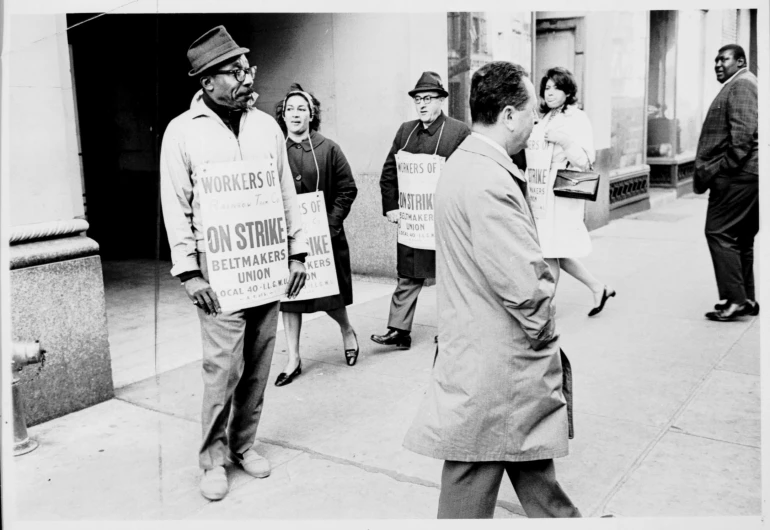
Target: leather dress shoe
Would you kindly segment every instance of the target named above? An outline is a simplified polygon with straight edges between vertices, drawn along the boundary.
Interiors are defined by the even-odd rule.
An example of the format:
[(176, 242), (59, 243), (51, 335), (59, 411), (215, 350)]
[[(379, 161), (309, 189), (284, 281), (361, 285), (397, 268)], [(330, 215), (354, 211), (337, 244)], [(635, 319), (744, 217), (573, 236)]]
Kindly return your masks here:
[(411, 339), (410, 332), (396, 329), (390, 329), (385, 335), (372, 335), (371, 340), (378, 344), (395, 346), (400, 349), (409, 349), (411, 346)]
[(727, 322), (736, 320), (740, 316), (746, 315), (748, 304), (739, 304), (731, 303), (724, 309), (706, 313), (706, 318), (714, 321)]
[[(745, 310), (744, 315), (755, 316), (759, 315), (759, 305), (757, 301), (751, 300), (747, 300)], [(726, 301), (715, 304), (714, 309), (718, 311), (726, 309), (729, 305), (729, 302)]]
[(744, 315), (751, 316), (755, 316), (759, 315), (759, 306), (758, 302), (751, 300), (747, 300), (744, 305), (744, 309), (742, 313)]
[(284, 373), (286, 372), (281, 372), (276, 379), (275, 386), (284, 386), (290, 384), (293, 380), (293, 379), (301, 374), (301, 360), (300, 360), (297, 367), (294, 371), (289, 374)]
[(209, 470), (205, 470), (200, 482), (200, 493), (207, 499), (215, 501), (223, 499), (228, 492), (229, 487), (225, 469), (223, 466), (217, 466)]
[(726, 309), (729, 305), (729, 301), (723, 301), (725, 302), (720, 301), (720, 302), (714, 305), (714, 310), (719, 311)]

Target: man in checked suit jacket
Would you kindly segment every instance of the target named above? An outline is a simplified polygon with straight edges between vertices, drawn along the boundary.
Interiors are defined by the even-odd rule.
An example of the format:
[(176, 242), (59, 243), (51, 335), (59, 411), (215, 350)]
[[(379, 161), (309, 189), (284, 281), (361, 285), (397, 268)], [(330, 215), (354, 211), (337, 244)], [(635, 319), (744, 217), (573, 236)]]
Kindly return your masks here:
[(714, 311), (706, 313), (707, 318), (717, 321), (730, 321), (744, 315), (758, 315), (760, 306), (755, 300), (753, 269), (753, 242), (759, 228), (758, 167), (758, 108), (757, 79), (748, 69), (744, 50), (740, 45), (730, 44), (721, 48), (715, 60), (716, 79), (724, 85), (709, 108), (699, 140), (695, 164), (694, 191), (699, 194), (710, 190), (705, 232), (714, 267), (720, 300)]

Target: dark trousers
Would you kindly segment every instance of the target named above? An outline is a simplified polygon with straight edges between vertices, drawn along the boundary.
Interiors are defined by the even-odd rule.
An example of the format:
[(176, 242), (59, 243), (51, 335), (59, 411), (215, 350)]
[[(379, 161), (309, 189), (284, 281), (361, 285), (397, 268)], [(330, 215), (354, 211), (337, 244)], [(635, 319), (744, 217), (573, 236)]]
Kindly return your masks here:
[(418, 296), (426, 279), (420, 278), (412, 278), (399, 276), (397, 286), (392, 298), (391, 303), (389, 316), (388, 327), (404, 331), (411, 331)]
[(753, 269), (753, 251), (754, 239), (759, 229), (759, 211), (758, 182), (733, 182), (725, 179), (721, 185), (716, 185), (711, 188), (705, 229), (705, 233), (712, 259), (720, 299), (739, 304), (749, 300), (755, 300), (755, 291)]
[(530, 518), (561, 517), (581, 517), (580, 513), (563, 490), (556, 479), (553, 459), (522, 462), (467, 462), (445, 461), (442, 474), (438, 513), (438, 519), (470, 519), (493, 518), (494, 510), (503, 473), (507, 473), (526, 515)]

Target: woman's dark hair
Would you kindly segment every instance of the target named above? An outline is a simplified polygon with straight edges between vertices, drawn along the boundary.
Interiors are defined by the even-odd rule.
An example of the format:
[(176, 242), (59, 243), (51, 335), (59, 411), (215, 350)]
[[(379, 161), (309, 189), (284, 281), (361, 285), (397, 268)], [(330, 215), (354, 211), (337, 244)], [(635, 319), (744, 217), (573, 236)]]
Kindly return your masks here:
[(528, 76), (521, 66), (507, 62), (499, 61), (486, 64), (472, 75), (469, 103), (473, 123), (479, 123), (487, 125), (494, 125), (503, 109), (509, 105), (518, 110), (523, 110), (529, 99), (529, 94), (523, 80)]
[(568, 106), (575, 104), (577, 101), (577, 83), (572, 73), (565, 68), (559, 67), (555, 67), (548, 70), (545, 76), (541, 79), (539, 96), (543, 101), (540, 106), (540, 110), (542, 114), (548, 113), (551, 109), (544, 100), (546, 86), (549, 80), (553, 81), (555, 87), (565, 93), (566, 99), (562, 111)]
[(295, 96), (301, 97), (307, 101), (308, 96), (312, 99), (308, 102), (311, 112), (312, 117), (309, 124), (310, 131), (317, 131), (320, 129), (321, 119), (320, 101), (312, 94), (303, 90), (299, 83), (293, 83), (283, 100), (279, 101), (276, 106), (275, 113), (276, 119), (285, 137), (288, 135), (287, 127), (283, 116), (285, 103), (290, 97)]

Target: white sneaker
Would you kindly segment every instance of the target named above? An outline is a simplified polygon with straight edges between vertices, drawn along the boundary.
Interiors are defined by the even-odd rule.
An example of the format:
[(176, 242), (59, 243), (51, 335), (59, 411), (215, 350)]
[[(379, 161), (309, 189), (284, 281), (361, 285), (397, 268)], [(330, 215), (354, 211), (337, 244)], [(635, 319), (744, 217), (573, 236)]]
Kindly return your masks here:
[(238, 456), (237, 454), (230, 452), (230, 461), (242, 467), (246, 473), (256, 478), (264, 478), (270, 475), (271, 469), (269, 461), (252, 449), (248, 449), (242, 456)]
[(205, 470), (200, 482), (200, 490), (202, 495), (207, 499), (216, 501), (224, 498), (228, 492), (228, 482), (224, 466), (217, 466), (210, 470)]

